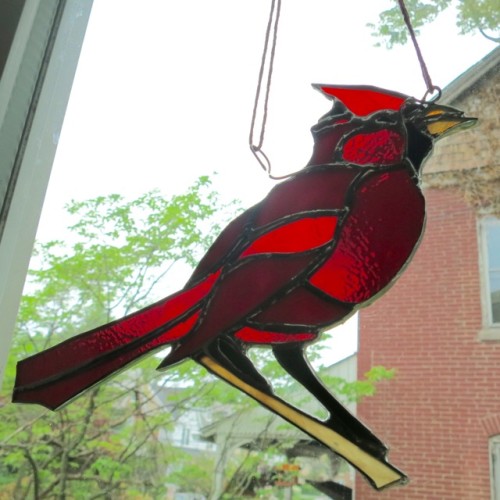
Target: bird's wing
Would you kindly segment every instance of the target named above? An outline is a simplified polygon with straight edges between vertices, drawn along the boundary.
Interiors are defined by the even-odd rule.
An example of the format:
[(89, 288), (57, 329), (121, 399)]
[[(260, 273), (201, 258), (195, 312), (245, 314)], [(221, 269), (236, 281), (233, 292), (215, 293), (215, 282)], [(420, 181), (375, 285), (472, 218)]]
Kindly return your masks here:
[(209, 274), (221, 268), (227, 262), (233, 259), (235, 254), (244, 246), (247, 236), (246, 236), (252, 225), (255, 212), (258, 210), (259, 204), (242, 213), (229, 223), (220, 235), (216, 239), (202, 259), (201, 259), (185, 287), (188, 288), (197, 282), (204, 279)]
[[(352, 312), (353, 306), (335, 299), (313, 287), (306, 284), (295, 288), (265, 309), (249, 318), (248, 326), (261, 330), (268, 330), (277, 331), (284, 334), (283, 342), (287, 336), (293, 342), (295, 332), (318, 332), (332, 326), (341, 321), (345, 321)], [(239, 331), (237, 337), (242, 338)], [(263, 341), (261, 343), (268, 343)]]
[[(198, 323), (191, 333), (179, 340), (178, 345), (161, 365), (161, 369), (197, 352), (219, 335), (240, 328), (245, 318), (266, 307), (274, 300), (292, 287), (297, 286), (310, 274), (310, 268), (315, 266), (317, 261), (322, 259), (334, 239), (339, 216), (332, 213), (316, 217), (298, 218), (272, 230), (264, 232), (255, 238), (237, 258), (223, 267), (219, 278), (214, 285)], [(297, 238), (297, 233), (303, 237)]]
[(334, 246), (339, 225), (347, 212), (346, 208), (358, 178), (362, 175), (362, 170), (356, 167), (327, 165), (318, 167), (308, 167), (288, 180), (277, 185), (262, 202), (242, 214), (225, 229), (200, 263), (191, 280), (198, 280), (207, 272), (220, 269), (221, 273), (211, 292), (198, 323), (191, 333), (182, 338), (160, 367), (164, 368), (198, 351), (219, 335), (230, 332), (242, 327), (246, 318), (262, 310), (293, 288), (299, 286), (324, 259)]
[(328, 166), (309, 167), (274, 187), (263, 201), (247, 210), (234, 219), (221, 233), (201, 260), (192, 275), (186, 286), (189, 287), (229, 263), (233, 263), (238, 260), (242, 252), (256, 240), (264, 236), (268, 232), (296, 218), (317, 214), (321, 211), (336, 211), (343, 210), (346, 206), (349, 193), (355, 180), (360, 174), (360, 169), (353, 167), (326, 165)]

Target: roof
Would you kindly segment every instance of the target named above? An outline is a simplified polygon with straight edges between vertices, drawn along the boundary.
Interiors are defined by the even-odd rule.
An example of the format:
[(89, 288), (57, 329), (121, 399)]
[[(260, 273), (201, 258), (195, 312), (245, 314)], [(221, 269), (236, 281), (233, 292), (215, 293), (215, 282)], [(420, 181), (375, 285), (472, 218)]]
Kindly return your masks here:
[[(477, 198), (477, 187), (487, 179), (498, 179), (498, 170), (500, 163), (500, 156), (498, 132), (499, 119), (498, 114), (498, 97), (500, 89), (500, 47), (499, 46), (460, 75), (443, 89), (440, 103), (447, 104), (464, 111), (465, 115), (479, 118), (476, 126), (436, 141), (433, 153), (425, 165), (424, 174), (424, 187), (437, 187), (458, 186), (462, 189), (474, 189), (468, 193)], [(462, 175), (468, 175), (468, 181), (463, 180)]]
[(465, 93), (474, 87), (476, 83), (489, 73), (491, 71), (497, 69), (500, 64), (500, 46), (493, 50), (482, 59), (461, 74), (442, 90), (442, 94), (441, 101), (445, 103), (451, 104), (462, 97)]

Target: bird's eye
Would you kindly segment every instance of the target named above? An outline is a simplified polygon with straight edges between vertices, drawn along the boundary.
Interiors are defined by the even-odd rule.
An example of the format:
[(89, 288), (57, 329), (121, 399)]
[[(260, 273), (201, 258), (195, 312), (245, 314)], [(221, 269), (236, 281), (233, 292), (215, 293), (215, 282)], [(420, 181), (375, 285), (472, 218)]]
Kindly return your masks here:
[(426, 109), (426, 105), (420, 102), (412, 100), (407, 102), (402, 109), (402, 113), (405, 121), (411, 121), (416, 117), (420, 117), (423, 115), (423, 111)]

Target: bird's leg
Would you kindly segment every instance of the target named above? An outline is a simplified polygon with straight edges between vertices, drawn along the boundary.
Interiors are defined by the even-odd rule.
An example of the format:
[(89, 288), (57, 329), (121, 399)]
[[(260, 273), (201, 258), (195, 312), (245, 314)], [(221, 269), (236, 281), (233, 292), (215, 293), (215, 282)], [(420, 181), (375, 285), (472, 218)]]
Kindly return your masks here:
[(207, 346), (206, 352), (214, 359), (233, 373), (237, 374), (238, 377), (248, 383), (262, 391), (268, 393), (272, 393), (272, 389), (266, 379), (259, 373), (250, 360), (245, 354), (241, 347), (232, 337), (226, 336), (220, 336)]
[(369, 480), (373, 487), (380, 490), (394, 484), (404, 484), (407, 480), (406, 475), (389, 463), (385, 456), (380, 457), (363, 449), (321, 421), (292, 406), (271, 392), (263, 391), (255, 387), (250, 383), (240, 378), (238, 373), (228, 366), (224, 366), (208, 354), (202, 352), (194, 356), (195, 360), (216, 375), (254, 399), (295, 426), (326, 446), (331, 450), (344, 458), (361, 472)]
[(383, 443), (341, 403), (335, 398), (323, 384), (312, 369), (305, 356), (301, 345), (293, 344), (273, 346), (274, 355), (279, 363), (287, 372), (310, 392), (328, 411), (330, 415), (325, 424), (366, 451), (380, 458), (384, 457), (388, 450), (385, 444)]

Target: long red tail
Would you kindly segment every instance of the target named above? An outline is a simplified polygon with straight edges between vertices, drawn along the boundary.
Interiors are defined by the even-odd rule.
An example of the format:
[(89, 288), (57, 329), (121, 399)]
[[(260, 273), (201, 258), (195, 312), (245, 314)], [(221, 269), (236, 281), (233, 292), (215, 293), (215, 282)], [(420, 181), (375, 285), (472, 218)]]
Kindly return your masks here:
[(215, 273), (193, 287), (170, 296), (154, 304), (123, 318), (76, 336), (18, 363), (13, 401), (23, 403), (37, 403), (53, 410), (63, 405), (89, 388), (149, 352), (177, 340), (185, 335), (193, 328), (199, 314), (199, 302), (207, 295), (217, 277)]

